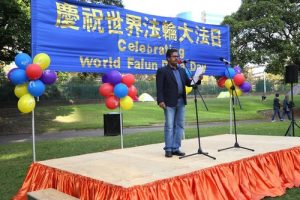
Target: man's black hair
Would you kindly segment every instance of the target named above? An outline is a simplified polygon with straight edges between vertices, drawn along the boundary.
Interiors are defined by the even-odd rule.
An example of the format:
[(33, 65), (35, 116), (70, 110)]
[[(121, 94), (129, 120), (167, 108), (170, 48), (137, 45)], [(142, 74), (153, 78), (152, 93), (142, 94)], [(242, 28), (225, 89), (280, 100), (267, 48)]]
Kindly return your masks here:
[(177, 52), (178, 52), (178, 50), (174, 48), (170, 48), (172, 49), (168, 49), (166, 53), (166, 58), (167, 58), (171, 57), (172, 53)]

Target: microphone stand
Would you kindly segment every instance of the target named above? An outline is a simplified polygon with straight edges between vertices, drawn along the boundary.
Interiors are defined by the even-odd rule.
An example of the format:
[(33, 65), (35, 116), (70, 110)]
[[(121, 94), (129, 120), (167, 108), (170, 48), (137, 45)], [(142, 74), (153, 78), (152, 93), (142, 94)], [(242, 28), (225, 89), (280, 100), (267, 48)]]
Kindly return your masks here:
[(228, 73), (232, 85), (230, 89), (231, 89), (230, 96), (231, 96), (232, 108), (233, 117), (234, 123), (234, 128), (235, 140), (235, 144), (233, 146), (221, 149), (218, 150), (218, 152), (225, 150), (227, 150), (233, 148), (240, 148), (252, 151), (254, 151), (254, 149), (247, 148), (239, 145), (237, 137), (236, 124), (235, 106), (235, 99), (233, 93), (234, 91), (235, 93), (235, 95), (239, 103), (241, 109), (241, 106), (236, 90), (231, 76), (228, 67), (229, 63), (225, 62), (226, 69)]
[[(294, 113), (294, 108), (293, 93), (293, 82), (291, 82), (291, 103), (290, 101), (291, 106), (289, 106), (291, 110), (291, 121), (289, 126), (287, 130), (286, 131), (285, 136), (289, 136), (287, 135), (291, 136), (295, 136), (295, 125), (299, 128), (300, 128), (298, 124), (295, 122)], [(290, 133), (289, 135), (291, 127), (292, 129), (292, 135)]]
[(197, 99), (197, 91), (203, 102), (207, 111), (208, 111), (208, 109), (203, 98), (198, 89), (198, 87), (194, 80), (190, 71), (186, 66), (186, 62), (183, 62), (185, 67), (190, 75), (191, 75), (193, 84), (194, 95), (194, 99), (196, 114), (196, 122), (197, 128), (198, 146), (198, 151), (195, 153), (183, 156), (180, 156), (179, 159), (185, 158), (188, 157), (199, 154), (201, 154), (205, 156), (209, 157), (215, 160), (216, 158), (212, 156), (208, 155), (208, 153), (207, 152), (203, 152), (201, 147), (200, 138), (199, 118), (198, 116)]

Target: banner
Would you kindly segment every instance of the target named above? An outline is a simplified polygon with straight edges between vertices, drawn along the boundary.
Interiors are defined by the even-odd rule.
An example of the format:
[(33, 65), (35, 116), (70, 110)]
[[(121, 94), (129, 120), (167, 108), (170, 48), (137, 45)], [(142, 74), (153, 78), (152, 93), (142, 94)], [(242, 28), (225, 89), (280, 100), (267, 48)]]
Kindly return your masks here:
[(230, 39), (228, 26), (221, 26), (198, 23), (179, 18), (174, 18), (162, 17), (135, 12), (118, 7), (92, 3), (87, 3), (70, 0), (31, 0), (32, 24), (32, 56), (42, 52), (47, 53), (51, 58), (51, 64), (49, 69), (68, 72), (89, 72), (104, 73), (112, 69), (116, 69), (122, 73), (143, 74), (154, 74), (158, 68), (167, 64), (165, 56), (167, 49), (172, 48), (176, 48), (179, 50), (180, 58), (190, 60), (187, 64), (191, 71), (195, 71), (197, 66), (206, 67), (205, 75), (210, 75), (219, 76), (224, 74), (225, 65), (219, 60), (220, 56), (229, 59), (230, 55)]

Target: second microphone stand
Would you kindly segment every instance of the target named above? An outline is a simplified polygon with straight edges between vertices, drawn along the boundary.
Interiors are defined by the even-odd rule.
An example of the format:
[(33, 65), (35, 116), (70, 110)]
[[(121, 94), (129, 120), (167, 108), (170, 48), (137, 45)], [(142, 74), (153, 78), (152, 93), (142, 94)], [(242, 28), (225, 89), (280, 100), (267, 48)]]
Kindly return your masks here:
[(201, 147), (200, 138), (199, 118), (198, 115), (197, 98), (197, 91), (205, 106), (206, 110), (208, 110), (204, 100), (200, 93), (198, 89), (198, 87), (192, 76), (191, 72), (190, 71), (186, 66), (186, 62), (183, 62), (185, 66), (185, 68), (188, 72), (189, 74), (192, 78), (193, 87), (194, 95), (194, 99), (196, 114), (196, 123), (197, 127), (198, 145), (198, 151), (195, 153), (194, 153), (187, 155), (179, 157), (179, 159), (180, 159), (191, 156), (200, 154), (204, 155), (213, 159), (217, 159), (215, 157), (208, 155), (208, 153), (207, 152), (203, 152)]
[[(218, 152), (229, 149), (234, 148), (240, 148), (252, 151), (254, 151), (254, 149), (252, 149), (240, 146), (237, 139), (236, 122), (235, 104), (234, 94), (238, 98), (236, 90), (231, 76), (227, 65), (229, 64), (225, 63), (226, 64), (226, 68), (232, 85), (230, 89), (231, 89), (230, 93), (232, 106), (233, 119), (234, 123), (234, 130), (235, 138), (235, 142), (234, 146), (229, 147), (221, 149), (218, 150)], [(238, 99), (239, 104), (240, 104), (240, 102)], [(240, 107), (241, 109), (241, 104)]]
[[(295, 127), (296, 125), (299, 129), (300, 127), (295, 121), (294, 114), (294, 108), (295, 104), (294, 106), (293, 95), (293, 82), (291, 82), (291, 100), (289, 104), (289, 107), (291, 111), (291, 121), (289, 126), (287, 130), (286, 131), (285, 136), (295, 136)], [(290, 134), (290, 132), (292, 129), (292, 134)]]

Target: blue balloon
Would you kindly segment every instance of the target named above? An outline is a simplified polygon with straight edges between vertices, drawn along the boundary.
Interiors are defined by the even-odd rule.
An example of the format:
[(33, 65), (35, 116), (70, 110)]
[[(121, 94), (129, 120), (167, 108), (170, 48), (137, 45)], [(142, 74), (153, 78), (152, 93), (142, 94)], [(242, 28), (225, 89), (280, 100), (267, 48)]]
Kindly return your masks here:
[(12, 69), (9, 73), (8, 79), (15, 85), (23, 84), (24, 83), (28, 81), (28, 80), (25, 70), (16, 68), (14, 69)]
[(41, 96), (44, 92), (45, 90), (45, 86), (43, 82), (39, 80), (33, 80), (35, 81), (30, 81), (28, 85), (28, 90), (31, 95), (37, 97)]
[(228, 68), (226, 69), (225, 70), (225, 75), (227, 78), (234, 79), (232, 78), (236, 75), (236, 71), (232, 68)]
[(7, 77), (11, 82), (11, 80), (10, 76), (12, 72), (18, 69), (19, 68), (14, 68), (10, 70), (7, 75)]
[(28, 54), (24, 53), (19, 53), (15, 58), (15, 63), (18, 67), (22, 69), (26, 69), (27, 65), (32, 63), (32, 59)]
[(121, 83), (120, 83), (116, 85), (115, 84), (114, 91), (114, 95), (118, 97), (118, 98), (122, 98), (126, 96), (127, 96), (128, 92), (128, 88), (125, 84)]

